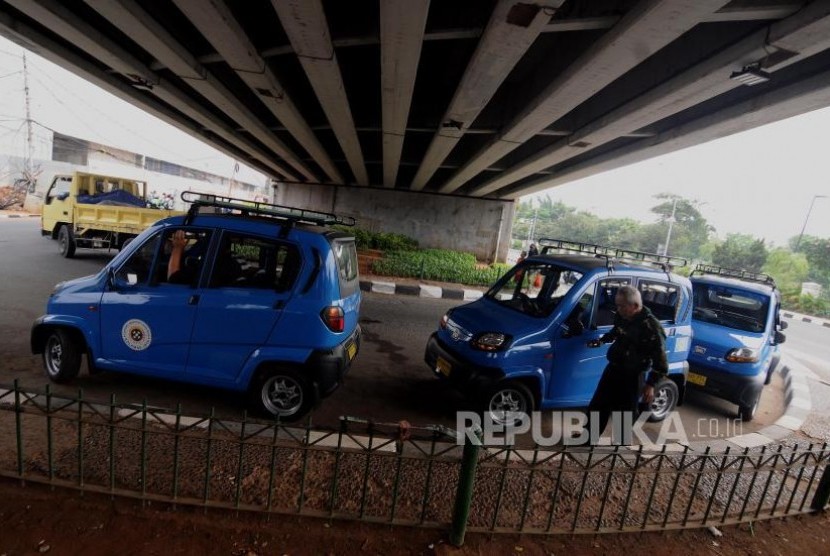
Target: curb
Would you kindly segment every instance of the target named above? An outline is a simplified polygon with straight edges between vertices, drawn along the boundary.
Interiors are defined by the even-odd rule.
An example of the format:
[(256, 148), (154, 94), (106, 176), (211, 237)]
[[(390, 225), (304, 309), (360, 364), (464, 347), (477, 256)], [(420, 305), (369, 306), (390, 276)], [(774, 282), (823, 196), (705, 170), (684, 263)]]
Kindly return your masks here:
[(0, 213), (0, 218), (14, 219), (15, 218), (29, 218), (40, 217), (36, 214), (30, 214), (26, 213), (24, 214), (4, 213)]
[(724, 445), (734, 449), (757, 448), (786, 438), (800, 429), (812, 408), (809, 385), (807, 379), (809, 371), (803, 364), (783, 354), (779, 370), (785, 381), (785, 413), (774, 423), (756, 432), (723, 439)]
[(781, 311), (781, 317), (802, 321), (800, 322), (810, 323), (830, 328), (830, 320), (824, 319), (818, 317), (785, 311)]
[(456, 289), (420, 284), (399, 284), (392, 282), (373, 280), (360, 280), (360, 289), (364, 291), (389, 295), (406, 295), (416, 297), (439, 299), (453, 299), (461, 301), (470, 301), (482, 297), (484, 292), (472, 289)]

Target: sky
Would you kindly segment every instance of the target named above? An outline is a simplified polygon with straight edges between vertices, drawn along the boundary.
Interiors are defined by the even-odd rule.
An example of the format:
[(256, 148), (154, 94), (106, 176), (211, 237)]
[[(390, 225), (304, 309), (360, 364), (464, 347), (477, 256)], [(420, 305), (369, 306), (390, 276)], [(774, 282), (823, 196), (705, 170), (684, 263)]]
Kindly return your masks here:
[(0, 36), (0, 154), (22, 154), (26, 138), (24, 88), (22, 57), (26, 51), (29, 80), (31, 118), (37, 123), (33, 127), (33, 146), (35, 157), (49, 158), (50, 139), (51, 134), (46, 128), (70, 135), (135, 152), (215, 174), (258, 185), (266, 183), (265, 175), (241, 163), (238, 171), (234, 174), (237, 161), (203, 142), (141, 110), (37, 55)]
[[(549, 195), (554, 199), (602, 217), (626, 217), (650, 223), (656, 219), (649, 209), (660, 202), (653, 196), (667, 191), (701, 203), (700, 210), (722, 239), (729, 233), (743, 233), (767, 240), (768, 245), (785, 245), (789, 238), (799, 235), (815, 194), (829, 197), (816, 199), (804, 233), (830, 238), (830, 108), (810, 113), (559, 186), (535, 195)], [(225, 176), (233, 176), (236, 161), (211, 147), (34, 54), (27, 53), (30, 77), (31, 116), (38, 124), (34, 126), (34, 147), (47, 156), (46, 128)], [(22, 48), (0, 36), (0, 154), (21, 151), (25, 141)], [(264, 183), (266, 176), (242, 164), (235, 178), (257, 184)]]

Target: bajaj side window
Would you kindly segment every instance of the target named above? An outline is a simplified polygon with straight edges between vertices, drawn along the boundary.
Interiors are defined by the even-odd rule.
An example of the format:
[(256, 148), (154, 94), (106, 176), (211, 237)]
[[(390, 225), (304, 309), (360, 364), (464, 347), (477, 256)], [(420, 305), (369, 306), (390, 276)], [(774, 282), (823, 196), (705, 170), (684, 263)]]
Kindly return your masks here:
[(241, 288), (266, 289), (286, 292), (292, 286), (299, 270), (300, 262), (299, 252), (295, 246), (242, 234), (226, 233), (222, 239), (211, 276), (209, 287), (214, 288), (232, 287)]
[[(182, 229), (174, 228), (169, 229), (164, 232), (161, 251), (158, 263), (155, 267), (155, 278), (154, 283), (192, 286), (196, 285), (202, 272), (212, 232), (208, 230), (199, 230), (188, 227)], [(180, 230), (184, 231), (186, 242), (183, 253), (177, 269), (169, 263), (172, 254), (173, 234)]]
[(627, 278), (615, 278), (600, 280), (597, 292), (597, 305), (594, 323), (594, 327), (600, 327), (613, 325), (616, 312), (615, 298), (619, 288), (625, 285), (630, 285), (631, 281)]
[(649, 309), (657, 319), (663, 322), (674, 322), (679, 304), (680, 298), (679, 288), (677, 285), (660, 282), (646, 281), (641, 280), (638, 286), (643, 301), (643, 305)]
[(542, 317), (550, 315), (567, 293), (584, 275), (580, 272), (546, 263), (530, 263), (516, 268), (502, 279), (484, 295), (502, 305), (531, 316)]
[(124, 262), (115, 274), (116, 283), (130, 285), (147, 284), (150, 278), (154, 260), (160, 243), (161, 234), (156, 234), (154, 237), (147, 241)]

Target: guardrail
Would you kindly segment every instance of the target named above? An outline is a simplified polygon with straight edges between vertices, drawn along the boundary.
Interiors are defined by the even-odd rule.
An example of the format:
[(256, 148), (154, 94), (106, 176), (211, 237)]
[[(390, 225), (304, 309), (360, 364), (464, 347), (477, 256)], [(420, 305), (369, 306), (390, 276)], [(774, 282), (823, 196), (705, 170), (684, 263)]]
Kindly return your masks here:
[(55, 396), (48, 387), (42, 392), (24, 391), (16, 384), (0, 387), (0, 436), (13, 444), (0, 451), (0, 476), (144, 500), (218, 508), (362, 520), (395, 524), (451, 528), (451, 542), (462, 545), (466, 531), (555, 534), (661, 530), (737, 523), (822, 510), (830, 498), (830, 449), (826, 443), (783, 445), (718, 453), (665, 446), (658, 451), (618, 446), (584, 448), (490, 447), (457, 440), (456, 432), (440, 427), (412, 427), (405, 423), (383, 424), (342, 417), (338, 430), (313, 428), (311, 420), (300, 426), (246, 419), (228, 421), (215, 416), (189, 417), (180, 411), (117, 403), (113, 396), (107, 403), (87, 401), (80, 390), (74, 399)]

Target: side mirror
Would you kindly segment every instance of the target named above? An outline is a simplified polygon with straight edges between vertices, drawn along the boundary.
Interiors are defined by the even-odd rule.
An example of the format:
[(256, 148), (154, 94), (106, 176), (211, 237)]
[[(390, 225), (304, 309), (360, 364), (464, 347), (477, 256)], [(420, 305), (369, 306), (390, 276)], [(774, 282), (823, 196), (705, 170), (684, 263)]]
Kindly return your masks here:
[(786, 341), (786, 337), (782, 332), (778, 331), (776, 331), (774, 335), (774, 340), (775, 344), (781, 344), (785, 342)]
[(568, 321), (561, 325), (561, 334), (563, 338), (568, 338), (580, 336), (584, 333), (584, 326), (581, 321), (577, 320), (572, 321)]
[(778, 325), (780, 330), (784, 330), (788, 328), (788, 322), (780, 319)]

